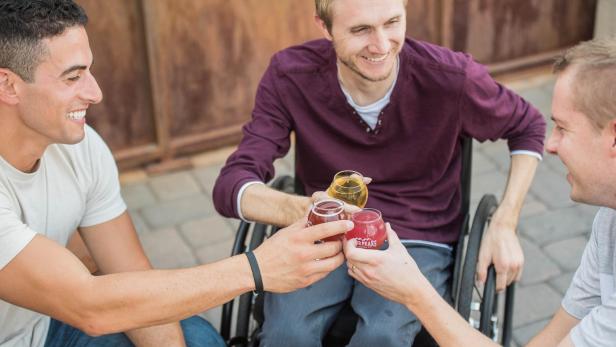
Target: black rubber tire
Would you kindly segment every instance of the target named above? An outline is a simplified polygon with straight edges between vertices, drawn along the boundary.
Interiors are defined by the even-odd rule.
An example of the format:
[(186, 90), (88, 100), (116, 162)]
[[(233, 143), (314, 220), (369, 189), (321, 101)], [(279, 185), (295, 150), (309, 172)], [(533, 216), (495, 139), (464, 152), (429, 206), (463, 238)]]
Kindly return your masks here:
[(471, 229), (468, 238), (459, 285), (459, 292), (456, 302), (458, 303), (457, 310), (464, 319), (468, 321), (470, 314), (470, 305), (472, 301), (472, 296), (474, 287), (476, 267), (480, 245), (483, 233), (488, 224), (489, 218), (497, 206), (497, 201), (494, 195), (490, 194), (486, 194), (482, 198), (478, 206), (474, 216)]

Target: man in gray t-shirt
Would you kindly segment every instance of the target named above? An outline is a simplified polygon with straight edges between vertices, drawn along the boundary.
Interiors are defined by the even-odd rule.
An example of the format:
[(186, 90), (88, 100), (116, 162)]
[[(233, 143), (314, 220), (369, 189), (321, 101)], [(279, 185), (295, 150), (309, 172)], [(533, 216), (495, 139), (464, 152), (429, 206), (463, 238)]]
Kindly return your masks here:
[(566, 312), (580, 321), (570, 332), (570, 336), (575, 346), (601, 346), (616, 345), (616, 295), (615, 288), (616, 258), (614, 253), (616, 242), (616, 211), (608, 208), (601, 208), (597, 214), (593, 224), (591, 237), (584, 252), (581, 263), (563, 300), (562, 305)]
[[(592, 227), (592, 234), (578, 269), (558, 311), (548, 325), (527, 346), (592, 347), (616, 346), (616, 257), (614, 252), (616, 247), (616, 125), (616, 98), (614, 94), (616, 79), (616, 38), (610, 40), (585, 42), (565, 52), (555, 63), (554, 70), (557, 75), (552, 105), (552, 119), (555, 125), (546, 146), (547, 151), (560, 157), (568, 171), (567, 180), (571, 186), (571, 198), (575, 201), (602, 207), (597, 214)], [(350, 275), (387, 298), (405, 304), (407, 308), (415, 313), (440, 346), (459, 346), (463, 340), (465, 345), (480, 346), (495, 346), (494, 342), (473, 329), (439, 296), (419, 270), (413, 259), (409, 256), (393, 231), (388, 229), (390, 248), (381, 252), (359, 249), (350, 241), (344, 245)]]

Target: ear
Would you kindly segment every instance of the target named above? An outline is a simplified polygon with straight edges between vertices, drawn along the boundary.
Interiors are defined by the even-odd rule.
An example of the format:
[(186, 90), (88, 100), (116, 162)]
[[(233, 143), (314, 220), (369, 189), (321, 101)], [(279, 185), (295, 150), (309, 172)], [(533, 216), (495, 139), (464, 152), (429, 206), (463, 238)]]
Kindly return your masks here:
[(11, 105), (16, 105), (19, 101), (15, 87), (15, 83), (18, 77), (14, 73), (7, 69), (0, 69), (0, 102), (2, 102)]
[(616, 119), (612, 119), (614, 120), (609, 121), (604, 130), (606, 132), (606, 136), (608, 137), (611, 144), (610, 151), (610, 156), (614, 158), (616, 158)]
[(325, 23), (319, 16), (315, 15), (314, 18), (315, 23), (320, 31), (321, 31), (323, 35), (327, 40), (332, 41), (333, 39)]

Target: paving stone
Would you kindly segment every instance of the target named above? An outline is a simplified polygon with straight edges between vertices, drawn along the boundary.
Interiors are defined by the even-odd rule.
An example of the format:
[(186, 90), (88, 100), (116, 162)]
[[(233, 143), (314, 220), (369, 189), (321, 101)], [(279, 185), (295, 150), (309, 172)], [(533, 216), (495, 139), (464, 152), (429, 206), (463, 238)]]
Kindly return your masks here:
[(550, 319), (545, 319), (513, 330), (513, 338), (515, 342), (519, 345), (524, 346), (534, 337), (549, 323)]
[(549, 117), (551, 113), (551, 101), (552, 97), (551, 93), (541, 88), (531, 88), (529, 89), (520, 91), (518, 94), (540, 111), (544, 116)]
[(200, 316), (210, 322), (212, 325), (216, 330), (216, 331), (220, 332), (220, 325), (222, 310), (222, 306), (218, 306), (216, 307), (211, 309), (200, 314), (199, 316)]
[(550, 280), (549, 282), (552, 287), (554, 288), (564, 296), (564, 295), (569, 287), (573, 278), (575, 272), (568, 272)]
[(566, 182), (566, 176), (568, 172), (567, 168), (566, 168), (562, 162), (558, 157), (558, 156), (546, 153), (543, 158), (540, 168), (550, 169), (556, 173), (557, 175), (561, 175), (561, 179)]
[(215, 211), (211, 200), (202, 195), (193, 195), (193, 196), (171, 201), (167, 201), (151, 206), (144, 208), (141, 212), (145, 220), (151, 228), (158, 229), (178, 224), (192, 219), (201, 218), (214, 215)]
[(130, 184), (122, 185), (121, 190), (123, 198), (126, 203), (128, 208), (132, 210), (138, 209), (155, 204), (157, 200), (154, 194), (150, 188), (146, 183), (134, 183)]
[(489, 173), (493, 172), (498, 169), (496, 165), (482, 152), (479, 150), (474, 150), (472, 160), (472, 177), (484, 173)]
[(563, 269), (570, 271), (575, 271), (579, 266), (582, 254), (585, 248), (587, 241), (585, 237), (577, 237), (552, 243), (545, 247), (544, 250), (546, 254), (556, 261)]
[(200, 264), (205, 264), (210, 263), (230, 257), (232, 249), (233, 240), (231, 239), (215, 245), (211, 245), (203, 247), (197, 250), (196, 253), (197, 258)]
[(201, 192), (199, 186), (193, 177), (186, 171), (173, 173), (151, 178), (149, 182), (152, 189), (158, 198), (163, 201), (168, 201), (190, 196)]
[(471, 189), (471, 203), (474, 207), (478, 203), (484, 194), (494, 194), (498, 200), (501, 198), (506, 184), (507, 178), (505, 175), (499, 172), (488, 172), (472, 176)]
[(516, 293), (513, 323), (514, 328), (520, 327), (542, 320), (551, 318), (557, 310), (560, 305), (561, 299), (561, 295), (557, 292), (545, 284), (539, 284), (530, 286), (517, 288)]
[(530, 190), (541, 201), (549, 207), (554, 208), (573, 206), (574, 202), (570, 198), (570, 186), (565, 177), (561, 174), (557, 173), (546, 166), (539, 166), (536, 173), (533, 183)]
[(476, 149), (481, 152), (494, 163), (499, 171), (504, 174), (508, 174), (510, 163), (510, 153), (506, 141), (501, 140), (495, 142), (487, 141), (477, 146)]
[(542, 282), (559, 275), (561, 272), (559, 268), (550, 258), (545, 255), (539, 247), (526, 239), (522, 237), (521, 239), (521, 243), (525, 258), (525, 262), (521, 284), (525, 286)]
[(130, 211), (129, 213), (136, 230), (139, 235), (145, 234), (150, 232), (150, 230), (143, 218), (138, 211)]
[(554, 77), (548, 80), (539, 87), (551, 96), (553, 93), (554, 87), (556, 82), (556, 78)]
[(180, 226), (180, 230), (192, 249), (197, 249), (209, 245), (217, 244), (234, 238), (235, 231), (231, 226), (223, 217), (216, 215), (209, 217), (190, 221), (185, 223)]
[(572, 207), (550, 210), (544, 213), (528, 217), (520, 220), (519, 226), (519, 230), (531, 240), (542, 246), (552, 242), (577, 236), (584, 234), (590, 227), (593, 219), (582, 209), (577, 206)]
[(189, 267), (197, 265), (196, 259), (191, 251), (179, 234), (178, 231), (172, 228), (157, 230), (147, 234), (140, 235), (140, 239), (146, 253), (155, 268), (164, 269), (168, 269)]
[(548, 208), (544, 204), (536, 200), (533, 196), (529, 194), (526, 198), (521, 211), (520, 216), (521, 219), (547, 212)]
[(210, 195), (213, 193), (213, 189), (215, 182), (218, 177), (223, 166), (223, 164), (218, 164), (216, 165), (206, 166), (197, 168), (192, 171), (192, 173), (195, 177), (199, 183), (202, 188)]

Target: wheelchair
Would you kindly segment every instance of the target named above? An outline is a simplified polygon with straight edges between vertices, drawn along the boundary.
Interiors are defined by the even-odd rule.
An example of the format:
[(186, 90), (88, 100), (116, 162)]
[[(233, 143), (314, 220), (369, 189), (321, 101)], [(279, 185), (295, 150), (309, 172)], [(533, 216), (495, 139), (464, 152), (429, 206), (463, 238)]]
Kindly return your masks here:
[[(510, 345), (512, 336), (512, 324), (515, 288), (514, 282), (502, 293), (496, 293), (496, 274), (493, 266), (489, 267), (486, 281), (482, 289), (475, 286), (475, 272), (482, 236), (489, 224), (491, 216), (497, 206), (497, 201), (494, 195), (488, 193), (481, 198), (472, 221), (469, 213), (470, 205), (470, 189), (472, 150), (472, 139), (466, 138), (461, 140), (462, 150), (462, 172), (461, 176), (462, 202), (461, 212), (464, 218), (458, 242), (454, 248), (454, 266), (451, 284), (452, 305), (471, 326), (490, 338), (506, 347)], [(230, 347), (259, 347), (258, 335), (264, 321), (263, 296), (248, 292), (222, 306), (220, 333)], [(249, 223), (242, 221), (239, 226), (233, 246), (232, 256), (257, 248), (268, 237), (277, 231), (278, 227), (257, 223)], [(345, 346), (354, 332), (358, 317), (347, 302), (323, 340), (323, 347), (332, 347)], [(303, 187), (290, 176), (282, 176), (275, 179), (270, 185), (275, 189), (289, 193), (303, 193)], [(439, 346), (423, 327), (413, 343), (413, 347), (424, 347)], [(232, 323), (235, 317), (235, 328), (232, 336)], [(238, 308), (234, 313), (234, 304), (237, 300)]]

